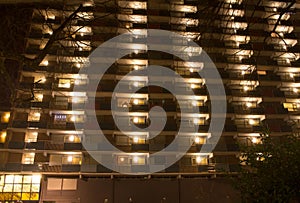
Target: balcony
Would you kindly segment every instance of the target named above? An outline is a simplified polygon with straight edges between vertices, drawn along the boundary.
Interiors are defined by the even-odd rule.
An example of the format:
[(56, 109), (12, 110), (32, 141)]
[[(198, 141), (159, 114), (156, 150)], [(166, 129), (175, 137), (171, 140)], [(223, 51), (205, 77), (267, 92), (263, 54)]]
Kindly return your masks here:
[(135, 152), (142, 151), (149, 151), (149, 144), (132, 144), (131, 146), (131, 150)]
[(62, 166), (61, 171), (64, 172), (80, 172), (80, 170), (81, 166), (79, 165), (62, 165), (61, 168)]
[(64, 150), (82, 150), (82, 144), (80, 143), (64, 143)]

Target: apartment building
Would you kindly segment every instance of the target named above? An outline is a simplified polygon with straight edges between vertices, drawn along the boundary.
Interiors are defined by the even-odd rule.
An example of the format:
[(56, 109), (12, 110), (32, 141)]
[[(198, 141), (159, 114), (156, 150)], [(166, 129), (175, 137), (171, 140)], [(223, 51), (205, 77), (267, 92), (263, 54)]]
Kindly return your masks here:
[[(102, 1), (95, 0), (80, 2), (61, 2), (49, 7), (33, 8), (30, 28), (26, 37), (25, 56), (33, 58), (40, 54), (56, 31), (64, 22), (69, 21), (61, 32), (60, 37), (47, 51), (38, 67), (21, 67), (18, 78), (18, 87), (14, 94), (15, 99), (11, 110), (1, 111), (0, 146), (0, 201), (7, 202), (109, 202), (194, 202), (211, 198), (204, 194), (214, 194), (207, 190), (207, 185), (223, 192), (221, 196), (229, 202), (233, 202), (235, 192), (217, 178), (226, 172), (237, 174), (239, 167), (239, 148), (237, 142), (252, 144), (260, 142), (260, 123), (263, 122), (269, 126), (272, 136), (280, 136), (299, 132), (300, 122), (299, 110), (300, 106), (299, 94), (300, 90), (299, 34), (300, 30), (299, 1), (265, 1), (226, 0), (200, 1), (196, 0)], [(198, 44), (210, 57), (222, 77), (227, 99), (227, 115), (222, 135), (213, 151), (199, 151), (211, 145), (209, 141), (211, 135), (208, 131), (211, 119), (211, 107), (205, 79), (200, 77), (197, 71), (206, 67), (168, 54), (141, 48), (143, 36), (147, 36), (147, 29), (159, 29), (175, 32)], [(77, 127), (89, 120), (86, 107), (91, 103), (90, 93), (83, 91), (73, 91), (74, 87), (83, 87), (93, 80), (90, 75), (78, 74), (86, 64), (92, 51), (111, 38), (127, 32), (132, 33), (134, 37), (123, 45), (131, 44), (132, 52), (111, 65), (98, 85), (94, 106), (99, 125), (109, 142), (125, 153), (116, 153), (111, 158), (115, 168), (135, 175), (120, 174), (108, 168), (95, 160), (83, 146), (84, 130)], [(124, 93), (111, 97), (117, 84), (128, 72), (146, 69), (150, 65), (160, 65), (166, 67), (182, 76), (188, 85), (183, 87), (193, 92), (196, 96), (181, 95), (183, 99), (183, 106), (179, 106), (174, 96), (167, 90), (161, 87), (147, 85), (147, 78), (136, 76), (124, 85)], [(185, 132), (191, 146), (186, 154), (174, 164), (157, 173), (149, 175), (137, 175), (141, 171), (147, 170), (149, 163), (148, 156), (163, 149), (173, 141), (182, 123), (198, 131), (194, 133)], [(157, 137), (149, 140), (149, 133), (136, 133), (134, 127), (146, 128), (150, 124), (149, 111), (153, 106), (161, 106), (166, 112), (167, 118), (165, 127)], [(132, 137), (126, 136), (117, 126), (111, 112), (111, 100), (116, 102), (118, 110), (129, 109), (129, 116), (118, 116), (117, 119)], [(193, 113), (195, 109), (200, 112), (181, 119), (179, 112), (183, 110)], [(165, 165), (166, 159), (154, 159), (152, 164), (160, 166)], [(142, 87), (134, 96), (125, 92), (135, 87)], [(157, 195), (145, 195), (144, 190), (155, 190)], [(106, 149), (99, 144), (94, 149), (104, 153)], [(189, 54), (192, 56), (199, 49), (192, 49)], [(187, 44), (179, 44), (183, 49)], [(72, 19), (67, 19), (76, 12)], [(139, 186), (140, 181), (146, 182)], [(157, 43), (164, 44), (163, 40)], [(216, 181), (215, 185), (211, 181)]]

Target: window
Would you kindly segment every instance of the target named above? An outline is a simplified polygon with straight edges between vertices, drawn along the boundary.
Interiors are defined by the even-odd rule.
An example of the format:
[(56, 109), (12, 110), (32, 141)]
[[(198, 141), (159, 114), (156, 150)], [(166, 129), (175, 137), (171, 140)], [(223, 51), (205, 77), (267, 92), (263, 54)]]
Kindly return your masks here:
[(132, 138), (132, 143), (137, 144), (145, 144), (146, 143), (145, 138), (140, 137), (136, 136)]
[(129, 145), (129, 140), (130, 138), (128, 136), (116, 135), (115, 139), (116, 141), (116, 145)]
[(21, 200), (25, 201), (28, 200), (33, 200), (38, 201), (39, 199), (41, 176), (39, 175), (1, 175), (0, 178), (0, 200), (4, 200), (8, 201), (13, 200)]
[(132, 122), (135, 124), (145, 124), (146, 122), (146, 118), (144, 117), (136, 117), (138, 116), (132, 118)]
[(62, 158), (62, 164), (78, 165), (81, 165), (82, 161), (82, 159), (81, 155), (77, 155), (72, 154), (64, 156)]
[(133, 156), (132, 159), (132, 165), (145, 165), (146, 164), (146, 160), (144, 156)]
[(79, 136), (75, 135), (66, 135), (64, 138), (64, 143), (80, 143), (81, 142), (81, 138)]
[(10, 112), (3, 112), (1, 116), (1, 122), (4, 123), (8, 123), (10, 118)]
[(71, 80), (69, 79), (59, 79), (59, 82), (58, 87), (61, 88), (70, 88), (71, 86)]
[(67, 106), (68, 104), (68, 98), (67, 97), (57, 96), (55, 98), (55, 105), (60, 106)]
[(41, 113), (37, 111), (31, 111), (28, 115), (28, 121), (31, 122), (36, 122), (40, 120)]
[(288, 109), (288, 111), (298, 111), (299, 107), (300, 109), (300, 104), (296, 103), (285, 103), (283, 104), (284, 108)]
[(197, 157), (192, 157), (192, 165), (207, 165), (208, 164), (208, 160), (207, 157), (201, 156), (195, 156)]
[(32, 142), (37, 142), (38, 132), (26, 132), (25, 136), (25, 140), (24, 141), (29, 143)]
[(118, 166), (119, 165), (130, 165), (130, 160), (128, 156), (119, 156), (117, 159)]
[(66, 124), (66, 122), (67, 116), (63, 114), (55, 114), (54, 117), (54, 122), (52, 123), (57, 124)]
[(24, 153), (22, 157), (22, 164), (34, 164), (35, 153)]
[(77, 179), (69, 179), (53, 178), (48, 178), (47, 186), (47, 190), (77, 190)]
[(33, 102), (42, 102), (43, 100), (43, 94), (39, 93), (34, 95), (34, 99)]
[(3, 131), (0, 131), (0, 143), (5, 143), (6, 139), (7, 133), (4, 129)]

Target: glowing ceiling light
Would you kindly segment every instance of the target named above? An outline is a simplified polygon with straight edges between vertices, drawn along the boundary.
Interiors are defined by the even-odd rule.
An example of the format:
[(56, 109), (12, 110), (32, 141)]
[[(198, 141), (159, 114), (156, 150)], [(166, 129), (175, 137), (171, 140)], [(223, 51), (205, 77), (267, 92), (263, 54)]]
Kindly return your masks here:
[(6, 131), (2, 131), (1, 133), (0, 131), (0, 138), (5, 139), (7, 135), (7, 132)]
[(122, 162), (124, 162), (125, 158), (124, 160), (124, 157), (121, 157), (120, 160)]
[(136, 106), (137, 105), (139, 104), (139, 100), (138, 99), (134, 99), (133, 102)]
[(46, 78), (41, 78), (40, 81), (42, 83), (46, 82)]
[(243, 75), (247, 74), (246, 73), (244, 70), (240, 73)]
[(42, 101), (43, 99), (43, 94), (37, 94), (36, 97), (38, 101)]
[(75, 137), (76, 136), (73, 135), (69, 136), (69, 140), (70, 142), (74, 142), (75, 141)]
[(133, 140), (134, 143), (138, 143), (139, 139), (138, 137), (134, 137)]
[(10, 112), (7, 112), (3, 114), (3, 118), (6, 120), (8, 120), (10, 117)]
[(254, 137), (251, 139), (252, 143), (256, 144), (256, 142), (257, 144), (259, 140), (257, 139), (259, 138)]
[(243, 89), (244, 91), (248, 91), (250, 88), (248, 86), (244, 86)]
[(71, 116), (70, 120), (73, 122), (75, 122), (76, 118), (74, 115), (72, 116)]
[(193, 106), (197, 106), (198, 102), (197, 101), (193, 101), (192, 104)]
[(139, 122), (139, 118), (138, 117), (134, 117), (133, 120), (134, 123), (138, 123)]
[(256, 123), (255, 120), (251, 119), (247, 122), (251, 125), (254, 125)]
[(196, 163), (199, 164), (201, 163), (202, 159), (200, 156), (197, 156), (196, 159)]
[(72, 157), (71, 155), (67, 157), (67, 161), (70, 162), (74, 161), (73, 160), (73, 155)]
[(134, 87), (138, 87), (139, 86), (139, 82), (134, 82), (133, 85)]
[(37, 112), (35, 113), (34, 114), (35, 117), (40, 117), (41, 114)]
[(81, 66), (81, 64), (80, 63), (76, 63), (75, 67), (76, 66), (78, 68), (82, 67)]
[(192, 73), (195, 71), (193, 70), (195, 69), (191, 68), (188, 70)]
[(194, 124), (198, 124), (199, 123), (199, 119), (195, 118), (194, 117), (193, 122)]
[(134, 70), (139, 70), (139, 66), (135, 65), (133, 66)]
[(289, 73), (289, 76), (292, 78), (294, 78), (294, 74), (293, 73)]
[(248, 102), (246, 103), (246, 107), (250, 108), (251, 106), (252, 108), (252, 103)]
[(136, 163), (138, 163), (139, 158), (136, 156), (133, 157), (133, 162)]
[(49, 65), (49, 61), (47, 60), (46, 60), (42, 62), (42, 65), (47, 66)]
[(195, 141), (195, 143), (199, 144), (201, 140), (200, 139), (199, 137), (196, 137), (194, 141)]
[(293, 92), (296, 93), (298, 93), (298, 89), (297, 88), (293, 88)]

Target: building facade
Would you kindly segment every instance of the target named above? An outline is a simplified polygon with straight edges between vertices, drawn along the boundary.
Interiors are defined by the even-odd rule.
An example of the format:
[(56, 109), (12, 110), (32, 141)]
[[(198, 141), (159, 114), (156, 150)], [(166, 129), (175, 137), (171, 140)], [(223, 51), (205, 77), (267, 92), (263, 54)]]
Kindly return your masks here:
[[(192, 188), (206, 188), (202, 184), (208, 180), (203, 178), (217, 178), (225, 172), (236, 173), (239, 168), (239, 150), (237, 142), (253, 144), (260, 142), (260, 125), (262, 121), (270, 127), (271, 136), (280, 136), (299, 132), (300, 88), (299, 36), (300, 28), (299, 4), (295, 1), (251, 1), (237, 0), (201, 1), (195, 0), (103, 1), (96, 0), (81, 2), (62, 2), (52, 7), (41, 7), (33, 10), (30, 25), (26, 39), (26, 57), (34, 58), (47, 48), (47, 52), (37, 67), (22, 67), (19, 74), (15, 98), (11, 111), (1, 112), (0, 157), (0, 201), (7, 202), (86, 202), (142, 202), (140, 195), (147, 190), (146, 185), (163, 185), (170, 190), (152, 200), (150, 196), (144, 202), (180, 202), (217, 201), (200, 195), (202, 191), (188, 191)], [(147, 165), (149, 154), (160, 151), (173, 141), (182, 122), (190, 128), (198, 127), (197, 133), (188, 134), (191, 147), (185, 156), (171, 166), (160, 172), (150, 175), (133, 176), (119, 174), (98, 163), (81, 145), (85, 132), (74, 128), (89, 119), (86, 107), (91, 101), (89, 93), (84, 91), (73, 91), (74, 86), (84, 86), (95, 79), (78, 73), (89, 60), (89, 56), (96, 47), (113, 37), (127, 32), (133, 33), (134, 38), (124, 43), (124, 50), (129, 43), (132, 53), (116, 61), (108, 70), (98, 85), (95, 102), (95, 107), (98, 123), (109, 142), (125, 152), (110, 157), (117, 168), (128, 173), (138, 172)], [(200, 152), (200, 148), (209, 146), (210, 99), (204, 80), (196, 72), (202, 66), (191, 61), (187, 62), (169, 54), (144, 49), (140, 39), (147, 34), (147, 29), (159, 29), (173, 31), (200, 45), (215, 64), (223, 80), (227, 98), (227, 115), (224, 129), (216, 147), (212, 152)], [(131, 71), (144, 69), (149, 65), (161, 65), (175, 71), (184, 78), (188, 89), (194, 92), (195, 97), (186, 97), (183, 106), (179, 107), (174, 96), (163, 88), (154, 86), (147, 87), (147, 78), (135, 77), (127, 83), (123, 93), (112, 98), (112, 93), (122, 77)], [(135, 133), (133, 126), (145, 127), (149, 125), (149, 110), (155, 106), (160, 106), (166, 111), (167, 119), (164, 129), (156, 138), (150, 139), (147, 133)], [(129, 109), (130, 115), (116, 117), (133, 137), (126, 136), (117, 127), (111, 113), (111, 99), (115, 101), (121, 113), (123, 108)], [(128, 191), (119, 196), (117, 194), (127, 187), (138, 188), (136, 181), (144, 181), (141, 192)], [(220, 186), (220, 190), (227, 191), (219, 195), (232, 202), (234, 191)], [(196, 109), (201, 113), (188, 116), (184, 120), (179, 117), (181, 108), (191, 112)], [(133, 97), (125, 92), (140, 85), (141, 89)], [(82, 189), (88, 187), (92, 191), (93, 187), (100, 187), (102, 192), (97, 193)], [(154, 165), (164, 165), (166, 159), (153, 160)], [(58, 36), (51, 47), (46, 47), (53, 35)], [(69, 21), (58, 35), (56, 32), (65, 21)], [(100, 146), (96, 146), (95, 151), (106, 151)], [(182, 196), (174, 199), (175, 191)], [(191, 56), (200, 50), (190, 50)], [(94, 199), (84, 199), (93, 193)]]

